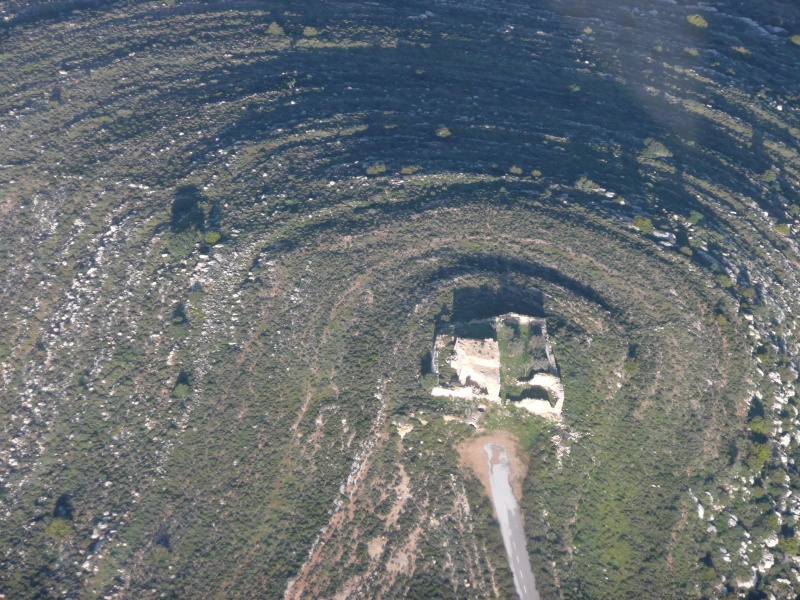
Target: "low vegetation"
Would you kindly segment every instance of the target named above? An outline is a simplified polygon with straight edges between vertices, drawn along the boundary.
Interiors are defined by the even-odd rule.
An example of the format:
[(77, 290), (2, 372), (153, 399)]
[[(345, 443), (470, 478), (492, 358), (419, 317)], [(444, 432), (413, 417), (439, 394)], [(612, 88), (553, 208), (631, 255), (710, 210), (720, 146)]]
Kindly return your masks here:
[[(509, 430), (520, 438), (530, 464), (521, 502), (532, 561), (542, 598), (747, 597), (796, 598), (799, 502), (797, 377), (798, 247), (800, 172), (799, 61), (787, 59), (788, 27), (797, 17), (790, 3), (727, 3), (706, 19), (679, 3), (647, 2), (632, 13), (615, 2), (519, 3), (353, 3), (40, 2), (6, 2), (0, 23), (0, 311), (0, 548), (0, 592), (11, 598), (146, 598), (513, 597), (513, 583), (490, 503), (471, 474), (460, 467), (456, 447), (480, 427)], [(560, 424), (508, 406), (481, 411), (469, 401), (432, 397), (431, 343), (443, 326), (505, 313), (544, 314), (567, 399)], [(526, 344), (499, 333), (517, 375), (542, 360), (537, 334), (528, 330)]]

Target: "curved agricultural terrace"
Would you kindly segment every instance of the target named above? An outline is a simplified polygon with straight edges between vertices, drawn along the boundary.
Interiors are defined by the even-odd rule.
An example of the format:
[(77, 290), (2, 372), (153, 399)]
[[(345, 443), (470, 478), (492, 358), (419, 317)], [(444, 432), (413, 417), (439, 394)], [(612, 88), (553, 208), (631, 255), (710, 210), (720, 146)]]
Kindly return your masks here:
[(796, 376), (798, 123), (798, 46), (789, 38), (798, 10), (787, 4), (726, 2), (694, 19), (697, 9), (653, 0), (630, 10), (612, 2), (470, 2), (64, 3), (57, 14), (37, 3), (6, 3), (0, 43), (0, 158), (1, 364), (0, 591), (11, 597), (509, 598), (516, 593), (490, 500), (476, 477), (460, 465), (457, 447), (473, 435), (477, 405), (431, 394), (430, 351), (439, 326), (514, 312), (545, 317), (567, 399), (558, 423), (500, 404), (480, 415), (480, 428), (517, 438), (529, 470), (520, 487), (520, 507), (537, 587), (542, 598), (707, 597), (763, 592), (787, 599), (800, 591), (796, 570), (798, 505)]

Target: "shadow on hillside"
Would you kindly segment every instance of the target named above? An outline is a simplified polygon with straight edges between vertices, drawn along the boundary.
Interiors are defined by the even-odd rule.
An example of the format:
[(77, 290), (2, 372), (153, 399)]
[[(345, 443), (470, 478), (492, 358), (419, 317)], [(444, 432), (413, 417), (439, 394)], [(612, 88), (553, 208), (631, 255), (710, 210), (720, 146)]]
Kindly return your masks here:
[(203, 225), (204, 217), (204, 212), (201, 205), (206, 199), (197, 186), (193, 185), (185, 185), (179, 187), (176, 191), (171, 208), (171, 227), (172, 231), (177, 233), (185, 231), (198, 229)]
[(488, 318), (510, 312), (545, 318), (545, 295), (537, 286), (544, 282), (554, 284), (596, 304), (606, 311), (612, 310), (602, 295), (590, 286), (582, 283), (555, 270), (533, 262), (499, 255), (480, 254), (458, 257), (451, 265), (435, 271), (426, 278), (429, 282), (454, 279), (469, 274), (480, 274), (488, 277), (495, 276), (495, 281), (484, 285), (456, 288), (453, 292), (452, 308), (443, 309), (435, 317), (435, 335), (448, 330), (452, 324)]
[[(668, 139), (672, 136), (663, 123), (687, 121), (683, 109), (664, 102), (643, 101), (611, 77), (591, 77), (577, 72), (574, 65), (581, 56), (567, 30), (553, 14), (542, 26), (558, 33), (526, 43), (508, 39), (493, 22), (482, 22), (479, 15), (454, 9), (455, 14), (426, 22), (427, 42), (390, 45), (313, 46), (314, 42), (292, 37), (292, 46), (272, 53), (269, 58), (216, 66), (197, 73), (195, 83), (154, 96), (153, 105), (175, 102), (185, 108), (248, 99), (236, 121), (212, 124), (187, 152), (201, 162), (238, 142), (276, 142), (265, 158), (286, 155), (295, 186), (322, 179), (363, 175), (368, 164), (385, 163), (388, 175), (415, 164), (430, 173), (508, 174), (511, 167), (520, 167), (523, 177), (535, 170), (568, 185), (584, 175), (621, 194), (639, 194), (645, 184), (635, 157), (644, 138)], [(314, 139), (291, 137), (311, 129), (340, 131), (335, 137)], [(400, 20), (400, 39), (412, 38), (416, 24)], [(612, 162), (598, 143), (626, 148)], [(673, 193), (676, 203), (692, 203), (678, 184)], [(187, 163), (172, 175), (185, 176), (198, 165)], [(455, 24), (465, 32), (464, 38), (447, 35)], [(452, 135), (442, 138), (435, 132), (444, 125)], [(349, 126), (365, 128), (343, 133)], [(267, 183), (265, 193), (274, 191)]]
[(465, 322), (478, 319), (484, 319), (510, 312), (539, 317), (543, 317), (544, 294), (537, 290), (531, 290), (501, 279), (497, 286), (484, 285), (480, 287), (459, 288), (453, 291), (453, 306), (451, 318), (453, 323)]

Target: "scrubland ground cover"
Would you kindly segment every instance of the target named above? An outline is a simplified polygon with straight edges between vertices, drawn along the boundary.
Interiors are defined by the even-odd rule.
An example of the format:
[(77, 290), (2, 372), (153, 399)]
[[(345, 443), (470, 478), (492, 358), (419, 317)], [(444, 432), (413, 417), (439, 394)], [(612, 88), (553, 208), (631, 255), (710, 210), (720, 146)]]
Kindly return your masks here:
[(11, 598), (127, 598), (512, 597), (514, 587), (490, 504), (472, 474), (460, 468), (456, 448), (472, 431), (474, 405), (430, 396), (429, 355), (437, 326), (510, 312), (545, 315), (568, 401), (558, 427), (509, 406), (488, 411), (485, 424), (518, 435), (529, 463), (521, 504), (535, 573), (543, 598), (704, 597), (795, 597), (800, 592), (797, 400), (798, 187), (800, 183), (797, 8), (787, 3), (727, 3), (712, 10), (655, 1), (625, 8), (614, 2), (201, 2), (11, 2), (0, 3), (0, 325), (0, 592)]

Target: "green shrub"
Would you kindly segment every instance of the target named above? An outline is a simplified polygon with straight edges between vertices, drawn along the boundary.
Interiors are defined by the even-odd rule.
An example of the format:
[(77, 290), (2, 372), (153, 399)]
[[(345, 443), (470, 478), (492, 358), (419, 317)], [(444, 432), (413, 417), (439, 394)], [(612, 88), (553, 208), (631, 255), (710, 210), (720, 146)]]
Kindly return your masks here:
[(633, 220), (633, 226), (640, 230), (642, 233), (649, 234), (653, 232), (654, 228), (652, 222), (649, 218), (639, 215), (637, 215)]
[(585, 192), (590, 192), (601, 187), (596, 183), (586, 177), (581, 177), (575, 184), (578, 189)]
[(641, 369), (641, 365), (639, 361), (635, 358), (628, 358), (623, 365), (623, 370), (625, 374), (629, 379), (635, 376), (639, 373)]
[(756, 357), (762, 365), (768, 362), (770, 356), (769, 352), (766, 347), (762, 346), (756, 352)]
[(306, 26), (303, 31), (303, 35), (306, 37), (315, 37), (319, 35), (319, 31), (315, 28), (310, 26)]
[(687, 21), (694, 26), (705, 30), (708, 26), (708, 22), (704, 18), (704, 17), (698, 14), (692, 14), (687, 17)]
[(673, 153), (662, 143), (652, 138), (647, 138), (645, 141), (645, 148), (640, 153), (640, 157), (651, 160), (655, 160), (661, 158), (668, 158), (673, 156)]
[(72, 526), (68, 520), (56, 516), (48, 525), (45, 531), (46, 535), (54, 540), (59, 541), (72, 536), (73, 532)]
[(183, 303), (179, 302), (174, 309), (171, 320), (172, 324), (178, 326), (184, 324), (187, 320), (185, 310)]
[(703, 219), (703, 215), (697, 211), (693, 210), (692, 210), (688, 219), (689, 224), (694, 225), (698, 223)]
[(771, 426), (770, 422), (762, 416), (755, 416), (748, 424), (749, 429), (757, 434), (762, 435), (766, 435), (769, 433)]
[(172, 396), (176, 398), (182, 398), (188, 395), (191, 390), (188, 384), (180, 383), (173, 389)]
[(267, 29), (267, 34), (275, 36), (283, 36), (285, 32), (283, 28), (276, 22), (272, 22)]
[(444, 138), (450, 137), (452, 135), (449, 129), (445, 126), (442, 126), (437, 129), (436, 133), (437, 137)]
[(709, 586), (716, 582), (719, 577), (717, 573), (713, 567), (705, 566), (700, 569), (699, 576), (700, 580), (704, 585)]
[(796, 34), (792, 36), (791, 37), (791, 41), (795, 44), (799, 46), (800, 46), (800, 34)]
[(776, 225), (776, 231), (781, 234), (787, 237), (790, 233), (790, 226), (787, 224), (778, 224), (780, 225)]
[(761, 444), (753, 442), (749, 444), (748, 455), (746, 461), (747, 466), (753, 471), (757, 471), (761, 469), (770, 457), (770, 448), (765, 444)]
[(732, 280), (727, 276), (725, 275), (720, 275), (717, 277), (717, 281), (721, 287), (726, 288), (730, 288), (733, 284)]
[(382, 163), (378, 163), (373, 165), (368, 166), (366, 170), (367, 175), (377, 175), (382, 174), (386, 172), (386, 165)]
[(204, 240), (208, 245), (213, 245), (220, 241), (222, 235), (217, 231), (210, 231), (205, 234)]
[(509, 172), (514, 175), (521, 175), (522, 173), (522, 168), (518, 166), (514, 166), (510, 167)]
[(171, 394), (175, 398), (183, 398), (189, 395), (192, 390), (192, 379), (190, 374), (184, 371), (180, 373), (176, 381), (176, 384)]
[(797, 556), (800, 551), (800, 541), (795, 537), (786, 537), (780, 539), (778, 545), (778, 549), (788, 556), (792, 556), (793, 557)]

